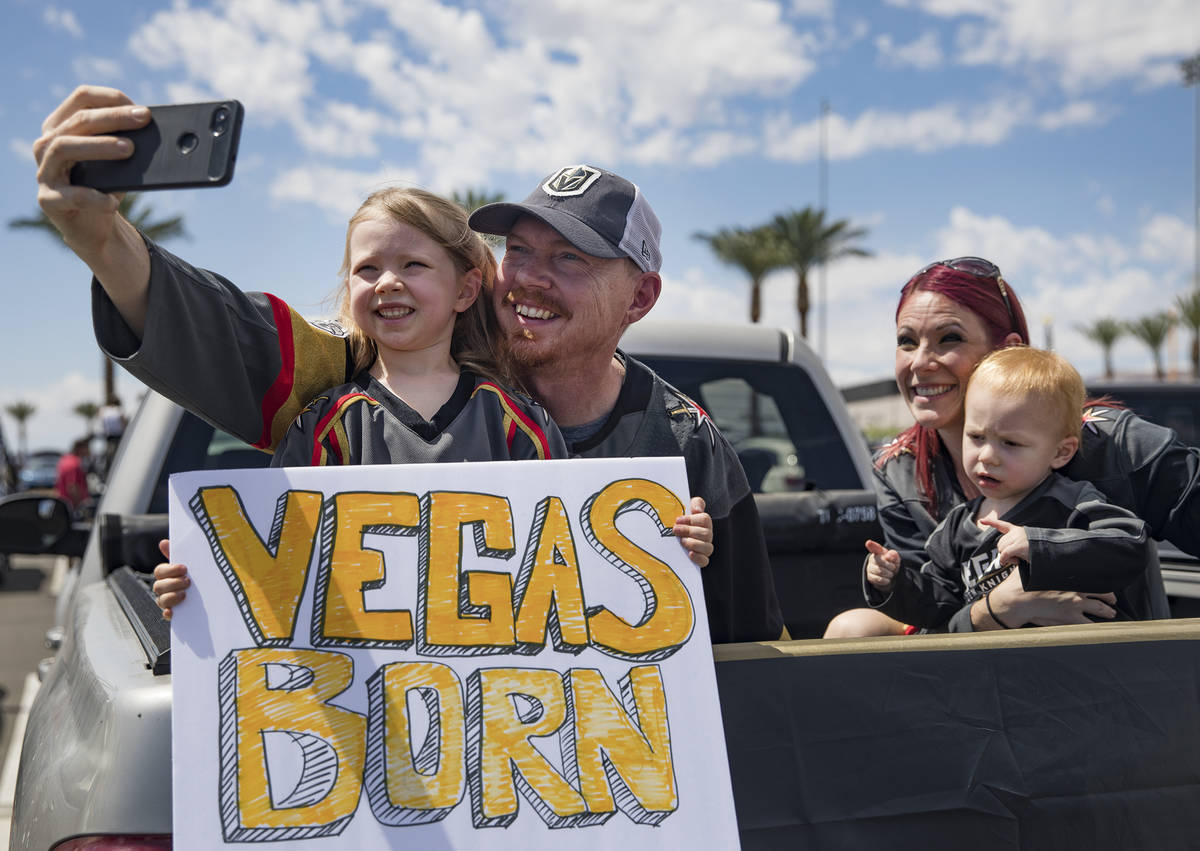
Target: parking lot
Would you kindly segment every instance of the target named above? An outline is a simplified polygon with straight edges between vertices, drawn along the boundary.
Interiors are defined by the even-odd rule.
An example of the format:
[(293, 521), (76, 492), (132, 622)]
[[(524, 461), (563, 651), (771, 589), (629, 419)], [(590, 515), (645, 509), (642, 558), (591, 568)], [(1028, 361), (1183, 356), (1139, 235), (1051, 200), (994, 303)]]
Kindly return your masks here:
[(0, 849), (7, 848), (13, 789), (15, 784), (20, 731), (23, 726), (23, 710), (36, 687), (35, 673), (38, 661), (51, 654), (44, 646), (45, 631), (53, 624), (56, 592), (65, 561), (50, 557), (14, 556), (10, 570), (0, 587), (0, 687)]

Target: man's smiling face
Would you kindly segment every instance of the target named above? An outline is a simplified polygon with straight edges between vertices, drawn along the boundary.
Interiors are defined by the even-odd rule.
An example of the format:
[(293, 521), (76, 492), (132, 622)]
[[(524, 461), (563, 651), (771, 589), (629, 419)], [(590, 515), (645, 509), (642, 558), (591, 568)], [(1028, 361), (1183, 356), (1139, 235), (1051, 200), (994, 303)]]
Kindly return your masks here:
[(494, 304), (507, 352), (518, 369), (536, 368), (546, 364), (584, 358), (610, 358), (625, 327), (639, 272), (631, 260), (596, 257), (580, 251), (549, 225), (531, 216), (523, 216), (513, 225), (506, 238), (506, 247), (493, 292)]

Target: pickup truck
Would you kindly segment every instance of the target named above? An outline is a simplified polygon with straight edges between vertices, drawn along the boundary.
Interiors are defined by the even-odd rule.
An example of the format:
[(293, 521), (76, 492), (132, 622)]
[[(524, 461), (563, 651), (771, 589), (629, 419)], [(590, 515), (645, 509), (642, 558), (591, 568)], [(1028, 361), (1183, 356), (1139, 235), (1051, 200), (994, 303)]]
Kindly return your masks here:
[[(755, 326), (706, 326), (643, 323), (630, 329), (622, 345), (693, 398), (731, 438), (754, 486), (785, 618), (795, 641), (717, 646), (714, 653), (742, 847), (940, 847), (967, 836), (980, 848), (1059, 847), (1186, 847), (1200, 832), (1200, 668), (1196, 664), (1200, 627), (1189, 621), (1016, 631), (1011, 634), (816, 641), (831, 614), (858, 603), (863, 538), (878, 533), (866, 446), (817, 357), (789, 332)], [(167, 849), (171, 846), (170, 633), (150, 595), (148, 577), (166, 530), (167, 478), (176, 471), (266, 465), (268, 457), (148, 392), (126, 433), (91, 531), (71, 527), (64, 504), (48, 497), (11, 497), (0, 503), (0, 552), (60, 552), (81, 557), (65, 593), (61, 645), (30, 712), (20, 762), (11, 833), (13, 849)]]

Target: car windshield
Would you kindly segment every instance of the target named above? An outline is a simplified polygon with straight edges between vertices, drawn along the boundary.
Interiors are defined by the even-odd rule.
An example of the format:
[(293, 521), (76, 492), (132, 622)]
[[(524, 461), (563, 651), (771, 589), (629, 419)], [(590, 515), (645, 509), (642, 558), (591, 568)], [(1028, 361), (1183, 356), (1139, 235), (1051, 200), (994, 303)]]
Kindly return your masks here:
[(793, 364), (655, 357), (643, 357), (643, 361), (707, 412), (737, 451), (753, 491), (766, 493), (820, 489), (857, 489), (863, 487), (843, 439), (821, 397), (804, 370)]

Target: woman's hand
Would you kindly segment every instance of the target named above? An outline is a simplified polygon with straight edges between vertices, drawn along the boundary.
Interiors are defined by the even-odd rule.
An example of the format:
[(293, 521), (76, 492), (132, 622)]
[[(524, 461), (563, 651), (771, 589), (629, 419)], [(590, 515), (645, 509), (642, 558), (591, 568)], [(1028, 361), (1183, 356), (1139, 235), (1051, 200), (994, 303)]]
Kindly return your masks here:
[(870, 584), (881, 592), (889, 592), (892, 588), (901, 566), (901, 560), (898, 552), (887, 548), (869, 538), (865, 543), (869, 555), (865, 566), (867, 579)]
[(673, 532), (687, 552), (690, 560), (702, 568), (706, 566), (713, 551), (713, 528), (711, 516), (704, 512), (706, 502), (700, 497), (692, 497), (690, 505), (690, 513), (677, 518), (674, 525)]
[[(1008, 627), (1018, 627), (1028, 624), (1040, 626), (1093, 623), (1092, 617), (1110, 619), (1116, 616), (1114, 593), (1095, 594), (1071, 591), (1024, 591), (1018, 571), (1013, 570), (1002, 582), (990, 591), (988, 601), (980, 600), (972, 606), (972, 621), (977, 629), (996, 629)], [(987, 602), (989, 601), (993, 615), (988, 615)]]
[[(191, 585), (186, 566), (181, 564), (161, 563), (154, 568), (155, 581), (152, 587), (156, 602), (161, 609), (163, 618), (167, 620), (171, 619), (174, 607), (182, 603), (186, 595), (186, 589)], [(164, 539), (159, 542), (159, 548), (165, 558), (169, 560), (169, 539)]]

